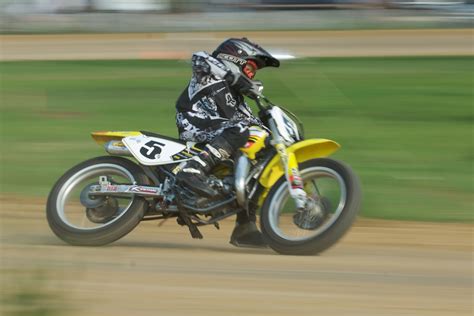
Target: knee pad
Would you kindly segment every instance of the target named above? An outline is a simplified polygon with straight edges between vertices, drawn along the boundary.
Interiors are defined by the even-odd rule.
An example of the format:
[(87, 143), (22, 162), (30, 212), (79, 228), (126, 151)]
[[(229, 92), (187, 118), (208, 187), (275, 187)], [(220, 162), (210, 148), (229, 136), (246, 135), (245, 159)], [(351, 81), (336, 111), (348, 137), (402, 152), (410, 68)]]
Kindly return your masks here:
[(235, 126), (235, 127), (228, 128), (224, 130), (220, 136), (215, 139), (215, 140), (222, 139), (231, 147), (233, 152), (234, 152), (239, 148), (245, 145), (249, 137), (249, 129), (246, 127), (243, 128), (239, 126)]

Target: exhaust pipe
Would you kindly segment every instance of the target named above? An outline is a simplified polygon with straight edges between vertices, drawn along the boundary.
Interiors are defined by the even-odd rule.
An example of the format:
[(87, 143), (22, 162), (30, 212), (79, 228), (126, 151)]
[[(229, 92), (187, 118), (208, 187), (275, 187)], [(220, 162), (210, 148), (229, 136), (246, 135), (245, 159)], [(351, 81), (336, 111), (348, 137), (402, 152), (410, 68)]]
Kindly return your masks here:
[(122, 141), (115, 140), (107, 142), (104, 146), (106, 152), (112, 155), (123, 156), (132, 156), (131, 152), (128, 149), (123, 143)]

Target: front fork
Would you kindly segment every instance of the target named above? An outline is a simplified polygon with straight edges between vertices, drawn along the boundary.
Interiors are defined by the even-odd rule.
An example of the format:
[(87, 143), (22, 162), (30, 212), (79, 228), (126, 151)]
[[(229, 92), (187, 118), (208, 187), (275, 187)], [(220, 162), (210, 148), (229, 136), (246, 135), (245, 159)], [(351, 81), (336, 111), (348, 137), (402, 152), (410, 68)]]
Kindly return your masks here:
[[(272, 144), (276, 149), (280, 157), (282, 165), (285, 171), (285, 174), (288, 185), (289, 191), (291, 196), (295, 202), (297, 209), (304, 209), (307, 201), (307, 195), (304, 189), (304, 184), (299, 172), (298, 165), (295, 154), (291, 152), (288, 152), (286, 147), (283, 142), (283, 140), (280, 136), (274, 122), (271, 120), (269, 123), (272, 131), (272, 135), (274, 135), (274, 139), (272, 140)], [(276, 138), (275, 135), (279, 135)]]

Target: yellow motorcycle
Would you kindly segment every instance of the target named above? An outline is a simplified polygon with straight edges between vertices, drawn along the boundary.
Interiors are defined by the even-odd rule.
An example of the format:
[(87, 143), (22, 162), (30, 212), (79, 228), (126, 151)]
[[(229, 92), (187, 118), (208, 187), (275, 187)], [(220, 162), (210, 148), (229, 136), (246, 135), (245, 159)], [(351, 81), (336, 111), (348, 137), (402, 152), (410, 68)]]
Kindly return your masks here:
[(52, 230), (59, 238), (73, 245), (104, 245), (119, 239), (131, 231), (142, 221), (176, 218), (178, 224), (188, 227), (193, 238), (203, 238), (198, 227), (212, 224), (219, 228), (219, 221), (241, 212), (260, 211), (260, 224), (262, 233), (268, 245), (278, 253), (293, 255), (309, 255), (319, 253), (336, 243), (351, 226), (359, 210), (361, 197), (359, 180), (347, 164), (327, 157), (340, 147), (336, 142), (326, 139), (304, 139), (303, 125), (291, 112), (270, 102), (266, 97), (260, 96), (255, 99), (259, 109), (259, 116), (267, 129), (251, 127), (249, 140), (239, 156), (232, 160), (225, 161), (213, 169), (208, 183), (221, 193), (216, 199), (203, 198), (175, 183), (175, 175), (185, 163), (201, 150), (201, 144), (192, 143), (146, 131), (134, 132), (95, 132), (91, 135), (97, 143), (102, 144), (109, 155), (90, 159), (79, 164), (67, 171), (54, 185), (47, 202), (47, 219)]

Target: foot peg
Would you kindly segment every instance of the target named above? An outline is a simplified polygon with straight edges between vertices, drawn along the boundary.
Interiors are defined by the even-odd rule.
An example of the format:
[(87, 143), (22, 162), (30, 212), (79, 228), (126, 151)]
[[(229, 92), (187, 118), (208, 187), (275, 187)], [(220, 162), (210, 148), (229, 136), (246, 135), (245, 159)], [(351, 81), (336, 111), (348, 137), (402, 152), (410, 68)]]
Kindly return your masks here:
[(184, 217), (181, 213), (177, 219), (177, 223), (182, 226), (188, 226), (188, 228), (193, 239), (203, 239), (203, 235), (200, 232), (197, 226), (191, 221), (189, 217), (185, 214), (184, 213)]
[(193, 223), (190, 217), (181, 203), (181, 199), (179, 197), (177, 200), (177, 204), (179, 212), (178, 218), (177, 219), (177, 223), (182, 226), (186, 225), (188, 228), (193, 239), (203, 239), (203, 236), (199, 230), (196, 224)]

